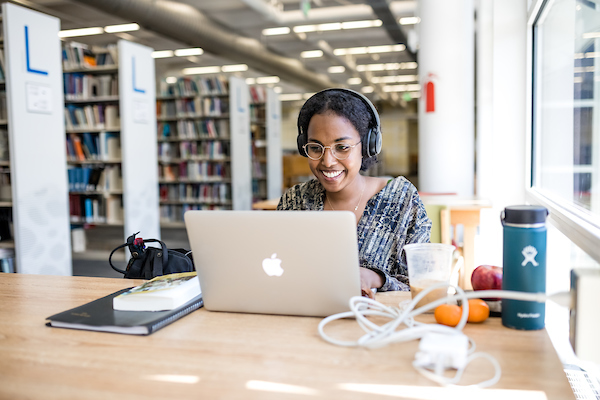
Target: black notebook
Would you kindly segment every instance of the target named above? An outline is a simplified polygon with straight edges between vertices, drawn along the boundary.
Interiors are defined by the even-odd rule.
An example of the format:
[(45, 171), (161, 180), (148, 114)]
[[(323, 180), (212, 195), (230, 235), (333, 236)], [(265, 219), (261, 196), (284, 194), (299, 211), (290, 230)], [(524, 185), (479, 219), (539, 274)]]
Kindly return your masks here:
[(54, 327), (98, 331), (137, 335), (148, 335), (186, 315), (202, 307), (203, 303), (202, 295), (197, 296), (183, 305), (175, 309), (166, 311), (119, 311), (113, 310), (113, 298), (118, 295), (132, 288), (127, 288), (116, 292), (78, 307), (50, 316), (47, 325)]

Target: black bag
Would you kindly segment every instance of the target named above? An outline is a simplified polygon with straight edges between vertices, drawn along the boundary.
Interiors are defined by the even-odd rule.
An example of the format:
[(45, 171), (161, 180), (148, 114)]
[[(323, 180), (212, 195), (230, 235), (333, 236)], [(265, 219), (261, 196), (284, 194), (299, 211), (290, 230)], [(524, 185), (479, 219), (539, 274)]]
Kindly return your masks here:
[[(151, 279), (155, 277), (174, 273), (189, 272), (195, 271), (191, 251), (183, 249), (168, 249), (164, 242), (156, 239), (149, 239), (135, 238), (136, 233), (127, 238), (127, 243), (120, 245), (112, 251), (109, 257), (109, 264), (117, 272), (124, 274), (124, 278), (139, 279)], [(111, 259), (114, 253), (125, 246), (129, 248), (131, 256), (125, 271), (113, 266)], [(161, 248), (151, 247), (145, 247), (145, 243), (154, 242), (160, 243)]]

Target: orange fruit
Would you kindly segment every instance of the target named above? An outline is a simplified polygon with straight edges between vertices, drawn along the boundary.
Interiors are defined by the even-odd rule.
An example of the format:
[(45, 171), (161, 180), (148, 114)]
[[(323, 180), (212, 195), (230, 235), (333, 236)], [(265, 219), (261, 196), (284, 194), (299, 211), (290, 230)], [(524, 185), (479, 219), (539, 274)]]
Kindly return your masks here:
[[(485, 321), (489, 316), (490, 312), (489, 307), (486, 302), (480, 299), (471, 299), (467, 301), (469, 306), (468, 322), (473, 322), (477, 323)], [(462, 312), (462, 306), (461, 309)]]
[(462, 308), (457, 305), (451, 304), (443, 304), (435, 308), (434, 315), (435, 319), (438, 324), (447, 325), (445, 326), (455, 327), (460, 321), (462, 313)]

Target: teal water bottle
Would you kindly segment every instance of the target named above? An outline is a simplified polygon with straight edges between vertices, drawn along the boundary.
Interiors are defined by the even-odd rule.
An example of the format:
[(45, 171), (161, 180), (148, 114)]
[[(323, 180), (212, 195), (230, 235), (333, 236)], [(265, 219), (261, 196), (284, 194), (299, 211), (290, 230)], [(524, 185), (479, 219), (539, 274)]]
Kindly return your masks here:
[[(507, 290), (537, 293), (546, 291), (546, 220), (549, 210), (540, 206), (521, 205), (506, 207), (501, 215), (501, 219), (503, 227), (503, 274), (502, 289)], [(545, 304), (536, 302), (502, 299), (502, 322), (504, 326), (522, 330), (537, 330), (545, 327)]]

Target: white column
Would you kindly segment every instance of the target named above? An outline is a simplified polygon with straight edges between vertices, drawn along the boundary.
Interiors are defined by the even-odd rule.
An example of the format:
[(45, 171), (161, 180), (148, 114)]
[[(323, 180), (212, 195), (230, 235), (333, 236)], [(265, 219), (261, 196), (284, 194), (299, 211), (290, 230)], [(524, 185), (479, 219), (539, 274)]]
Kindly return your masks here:
[(473, 0), (421, 0), (420, 5), (420, 45), (418, 57), (422, 93), (419, 110), (419, 190), (427, 192), (454, 192), (460, 195), (472, 195), (474, 191), (474, 13)]
[(477, 16), (482, 19), (477, 27), (484, 30), (478, 33), (477, 67), (478, 65), (477, 100), (478, 118), (477, 191), (478, 195), (492, 202), (492, 208), (481, 209), (480, 236), (476, 241), (475, 265), (486, 264), (502, 265), (502, 228), (499, 215), (503, 208), (510, 205), (525, 204), (526, 173), (526, 112), (527, 18), (526, 3), (521, 0), (480, 0)]

